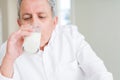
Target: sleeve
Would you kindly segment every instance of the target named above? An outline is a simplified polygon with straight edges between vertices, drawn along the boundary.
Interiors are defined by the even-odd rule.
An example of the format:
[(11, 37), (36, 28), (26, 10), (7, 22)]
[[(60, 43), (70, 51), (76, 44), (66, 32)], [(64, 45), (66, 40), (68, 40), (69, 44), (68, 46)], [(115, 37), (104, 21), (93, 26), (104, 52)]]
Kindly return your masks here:
[[(13, 78), (8, 78), (4, 76), (0, 73), (0, 80), (20, 80), (19, 73), (18, 73), (16, 64), (14, 64), (14, 73)], [(7, 43), (6, 41), (0, 48), (0, 65), (1, 65), (3, 57), (4, 57), (6, 51), (6, 47)]]
[(13, 79), (5, 77), (4, 76), (0, 74), (0, 80), (13, 80)]
[(21, 80), (18, 72), (16, 66), (14, 66), (14, 73), (12, 78), (8, 78), (4, 76), (0, 73), (0, 80)]
[[(4, 57), (5, 53), (6, 46), (6, 42), (0, 46), (0, 65), (1, 65), (3, 57)], [(4, 77), (0, 72), (0, 80), (14, 80), (9, 78)]]
[(77, 53), (77, 58), (79, 67), (82, 69), (85, 74), (85, 76), (87, 79), (88, 80), (113, 80), (112, 74), (109, 72), (107, 70), (102, 60), (98, 57), (97, 56), (88, 43), (83, 39), (81, 42), (79, 49), (79, 51)]
[(6, 52), (6, 48), (7, 42), (3, 43), (0, 47), (0, 65), (1, 65), (3, 58)]

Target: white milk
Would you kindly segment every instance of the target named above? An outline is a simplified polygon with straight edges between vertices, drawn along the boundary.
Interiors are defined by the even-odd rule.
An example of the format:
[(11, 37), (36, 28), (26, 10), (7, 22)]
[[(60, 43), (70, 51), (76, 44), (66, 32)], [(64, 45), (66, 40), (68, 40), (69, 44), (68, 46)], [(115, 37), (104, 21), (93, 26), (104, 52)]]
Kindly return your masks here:
[(34, 32), (32, 33), (31, 34), (31, 35), (27, 37), (24, 38), (24, 42), (23, 45), (24, 51), (26, 51), (28, 53), (35, 53), (40, 49), (40, 45), (41, 33), (39, 32)]

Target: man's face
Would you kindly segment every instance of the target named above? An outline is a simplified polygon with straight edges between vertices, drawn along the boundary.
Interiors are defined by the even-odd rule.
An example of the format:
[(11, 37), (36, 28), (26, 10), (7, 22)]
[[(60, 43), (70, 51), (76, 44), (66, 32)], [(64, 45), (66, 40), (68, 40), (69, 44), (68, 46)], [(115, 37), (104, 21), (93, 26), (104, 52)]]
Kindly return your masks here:
[(29, 25), (27, 24), (32, 25), (36, 25), (40, 26), (41, 32), (41, 39), (44, 45), (47, 41), (48, 43), (49, 37), (50, 39), (51, 34), (57, 23), (57, 19), (55, 16), (53, 19), (52, 14), (51, 8), (47, 0), (22, 0), (20, 11), (20, 19), (18, 20), (19, 24), (19, 26), (24, 25)]

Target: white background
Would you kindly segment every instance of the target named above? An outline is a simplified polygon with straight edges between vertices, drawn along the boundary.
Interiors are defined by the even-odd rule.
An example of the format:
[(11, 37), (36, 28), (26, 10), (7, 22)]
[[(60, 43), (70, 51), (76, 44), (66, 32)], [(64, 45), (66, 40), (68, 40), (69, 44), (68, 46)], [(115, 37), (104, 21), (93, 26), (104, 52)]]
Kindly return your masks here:
[(86, 38), (86, 39), (90, 44), (98, 56), (103, 60), (105, 64), (108, 69), (108, 71), (112, 72), (114, 77), (114, 80), (120, 80), (120, 0), (72, 0), (72, 7), (73, 13), (72, 11), (73, 16), (72, 21), (73, 19), (73, 23), (77, 24), (79, 26), (79, 30)]
[[(96, 53), (104, 62), (109, 71), (113, 73), (114, 79), (115, 80), (120, 80), (120, 0), (72, 0), (72, 22), (78, 26), (79, 27), (79, 31), (85, 36), (87, 41), (89, 42), (91, 46), (95, 51)], [(5, 41), (10, 33), (17, 29), (16, 14), (16, 1), (18, 0), (0, 0), (2, 3), (3, 15), (5, 16), (2, 16), (3, 24), (2, 22), (3, 34), (3, 41)], [(59, 0), (56, 1), (58, 2), (57, 4), (59, 5)], [(63, 5), (65, 5), (64, 3)]]

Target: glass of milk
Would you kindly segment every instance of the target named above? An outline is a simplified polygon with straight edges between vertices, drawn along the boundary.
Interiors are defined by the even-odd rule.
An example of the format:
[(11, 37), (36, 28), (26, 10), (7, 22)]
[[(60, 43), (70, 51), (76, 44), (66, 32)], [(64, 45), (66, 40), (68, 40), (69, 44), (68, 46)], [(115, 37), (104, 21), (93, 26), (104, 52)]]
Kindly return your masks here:
[(31, 27), (35, 30), (31, 33), (31, 35), (24, 38), (23, 49), (26, 53), (37, 53), (39, 51), (40, 47), (40, 43), (41, 37), (40, 28), (38, 27)]

